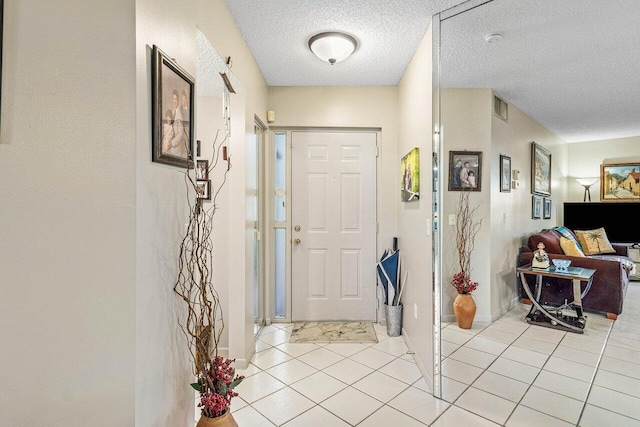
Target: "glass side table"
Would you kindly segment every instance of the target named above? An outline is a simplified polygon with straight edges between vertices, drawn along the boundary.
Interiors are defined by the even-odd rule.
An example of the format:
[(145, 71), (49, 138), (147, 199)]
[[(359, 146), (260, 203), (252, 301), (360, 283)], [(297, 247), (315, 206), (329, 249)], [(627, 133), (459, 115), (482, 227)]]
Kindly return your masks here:
[[(596, 270), (577, 267), (569, 267), (565, 270), (561, 270), (553, 266), (545, 269), (532, 268), (529, 264), (522, 267), (517, 268), (523, 287), (532, 304), (531, 310), (526, 317), (527, 323), (578, 333), (584, 333), (584, 328), (586, 324), (586, 319), (583, 313), (581, 299), (589, 292)], [(544, 276), (570, 280), (573, 288), (574, 301), (557, 307), (544, 306), (540, 301), (541, 290)], [(532, 292), (526, 280), (526, 275), (536, 275), (536, 283), (534, 292)], [(576, 316), (564, 314), (567, 309), (571, 309), (575, 311)], [(582, 282), (587, 282), (582, 292)]]

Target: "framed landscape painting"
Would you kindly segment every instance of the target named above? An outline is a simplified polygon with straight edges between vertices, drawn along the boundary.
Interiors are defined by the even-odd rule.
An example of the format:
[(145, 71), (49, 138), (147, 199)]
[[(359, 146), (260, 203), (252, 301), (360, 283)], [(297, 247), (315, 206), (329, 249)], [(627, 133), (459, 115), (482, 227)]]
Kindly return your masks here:
[(551, 153), (539, 144), (532, 142), (532, 153), (531, 158), (532, 162), (531, 169), (532, 193), (547, 196), (551, 195)]
[(600, 188), (600, 197), (601, 201), (614, 202), (640, 202), (640, 162), (634, 162), (630, 163), (624, 163), (605, 165), (601, 165)]
[(482, 152), (462, 151), (450, 151), (449, 166), (449, 174), (448, 191), (461, 191), (465, 190), (474, 191), (481, 191), (482, 159)]

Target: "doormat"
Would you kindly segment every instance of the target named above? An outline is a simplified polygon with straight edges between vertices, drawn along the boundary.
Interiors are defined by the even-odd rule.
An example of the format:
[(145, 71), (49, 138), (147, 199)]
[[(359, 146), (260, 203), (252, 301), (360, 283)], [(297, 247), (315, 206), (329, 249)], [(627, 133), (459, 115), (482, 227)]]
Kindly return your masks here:
[(292, 343), (334, 343), (338, 342), (353, 343), (377, 343), (378, 341), (372, 322), (295, 322), (289, 342)]

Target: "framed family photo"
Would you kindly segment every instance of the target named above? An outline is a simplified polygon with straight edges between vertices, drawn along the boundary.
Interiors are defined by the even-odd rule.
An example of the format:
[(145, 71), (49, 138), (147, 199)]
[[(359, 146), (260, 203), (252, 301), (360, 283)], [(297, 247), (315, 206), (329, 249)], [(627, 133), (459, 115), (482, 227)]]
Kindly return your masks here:
[(196, 163), (196, 180), (208, 180), (209, 178), (209, 161), (207, 160), (197, 160)]
[(449, 166), (449, 174), (448, 191), (461, 191), (465, 190), (474, 191), (481, 191), (482, 159), (482, 152), (462, 151), (450, 151)]
[(162, 52), (158, 47), (154, 45), (152, 55), (152, 161), (185, 168), (191, 167), (193, 149), (194, 121), (194, 86), (195, 80), (173, 60)]
[(545, 196), (551, 196), (551, 153), (539, 144), (532, 142), (532, 152), (531, 159), (532, 163), (531, 168), (532, 193)]
[(401, 195), (401, 202), (407, 202), (415, 201), (419, 200), (420, 191), (419, 168), (419, 148), (415, 148), (401, 159), (402, 186)]
[(614, 202), (640, 202), (640, 162), (622, 163), (605, 165), (601, 165), (600, 188), (600, 197), (601, 201)]
[(196, 181), (197, 200), (198, 199), (207, 200), (211, 200), (211, 183), (210, 179), (205, 181)]
[(511, 192), (511, 176), (512, 172), (511, 163), (511, 157), (504, 155), (500, 155), (500, 192)]

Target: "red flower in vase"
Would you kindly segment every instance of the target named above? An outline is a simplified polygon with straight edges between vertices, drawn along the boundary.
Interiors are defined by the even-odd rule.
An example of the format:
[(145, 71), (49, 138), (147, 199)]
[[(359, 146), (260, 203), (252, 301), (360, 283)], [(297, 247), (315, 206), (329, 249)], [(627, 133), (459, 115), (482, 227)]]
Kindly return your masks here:
[(469, 294), (477, 288), (478, 284), (477, 282), (472, 282), (469, 275), (463, 272), (459, 272), (452, 277), (451, 283), (456, 289), (459, 294)]

